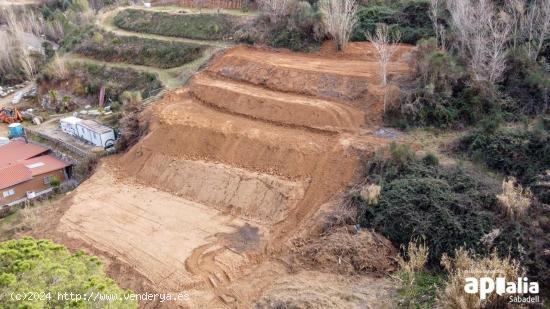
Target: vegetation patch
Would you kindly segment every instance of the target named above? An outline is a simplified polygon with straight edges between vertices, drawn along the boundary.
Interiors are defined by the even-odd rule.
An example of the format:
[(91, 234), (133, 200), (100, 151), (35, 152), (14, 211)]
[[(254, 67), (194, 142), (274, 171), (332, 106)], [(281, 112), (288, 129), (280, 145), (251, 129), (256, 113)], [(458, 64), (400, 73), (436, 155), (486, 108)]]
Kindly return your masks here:
[(508, 112), (515, 115), (524, 115), (533, 116), (543, 114), (550, 106), (550, 63), (546, 62), (542, 62), (531, 61), (524, 52), (516, 51), (511, 54), (508, 64), (508, 68), (501, 83), (501, 87), (504, 93), (509, 97), (513, 99), (513, 104), (509, 104), (505, 106)]
[(94, 101), (96, 101), (102, 86), (105, 86), (106, 100), (119, 101), (119, 96), (125, 91), (138, 91), (143, 99), (154, 95), (160, 91), (162, 85), (155, 74), (147, 72), (142, 72), (127, 68), (121, 68), (102, 66), (80, 62), (76, 63), (66, 64), (66, 74), (58, 74), (53, 70), (46, 70), (38, 80), (41, 82), (65, 87), (77, 96), (85, 97), (90, 96), (94, 97)]
[(425, 1), (395, 1), (395, 3), (390, 5), (372, 5), (361, 7), (357, 13), (358, 21), (353, 31), (351, 39), (355, 41), (366, 41), (365, 32), (373, 33), (377, 24), (384, 23), (401, 32), (402, 36), (401, 38), (403, 43), (415, 44), (417, 41), (434, 36), (434, 33), (429, 15), (429, 2)]
[(546, 171), (550, 169), (550, 119), (539, 119), (537, 124), (532, 128), (501, 128), (494, 130), (486, 128), (482, 128), (475, 131), (463, 138), (460, 143), (459, 150), (466, 154), (471, 158), (484, 163), (490, 168), (506, 175), (516, 177), (522, 185), (532, 187), (541, 201), (550, 204), (550, 194), (547, 187), (536, 185), (544, 175)]
[(202, 47), (198, 45), (141, 38), (132, 36), (117, 36), (112, 33), (89, 31), (72, 50), (77, 53), (99, 60), (110, 62), (120, 62), (164, 68), (169, 68), (178, 67), (197, 59), (201, 56)]
[(115, 16), (114, 23), (117, 27), (130, 31), (193, 39), (216, 40), (227, 39), (233, 35), (235, 27), (237, 21), (237, 17), (225, 14), (187, 14), (147, 11), (136, 9), (128, 9), (122, 11)]
[(376, 183), (382, 187), (378, 203), (368, 203), (362, 196), (355, 196), (360, 212), (358, 222), (365, 227), (374, 228), (390, 239), (397, 247), (407, 245), (412, 238), (425, 237), (426, 244), (430, 249), (429, 263), (437, 264), (442, 254), (463, 247), (476, 249), (481, 251), (485, 250), (480, 239), (495, 226), (495, 217), (489, 210), (496, 205), (495, 191), (478, 180), (469, 175), (459, 167), (446, 168), (432, 164), (433, 160), (419, 160), (407, 147), (395, 145), (391, 146), (389, 159), (376, 158), (368, 164), (368, 177), (371, 183)]
[(398, 295), (398, 302), (401, 307), (414, 308), (430, 308), (434, 306), (436, 299), (436, 291), (442, 284), (442, 277), (441, 273), (428, 271), (425, 268), (429, 253), (429, 248), (419, 239), (414, 239), (406, 247), (402, 246), (402, 253), (397, 259), (399, 266), (396, 278), (399, 284)]
[[(11, 240), (0, 243), (0, 303), (7, 308), (63, 308), (74, 307), (85, 308), (97, 306), (101, 307), (132, 308), (137, 308), (137, 301), (124, 300), (124, 295), (131, 293), (122, 289), (111, 279), (106, 276), (102, 264), (98, 258), (86, 255), (81, 251), (71, 254), (64, 246), (56, 244), (49, 240), (38, 240), (28, 237), (17, 240)], [(64, 295), (70, 293), (83, 295), (100, 294), (118, 295), (118, 299), (98, 300), (91, 304), (82, 299), (78, 300), (68, 298), (58, 297), (58, 293)], [(26, 294), (35, 292), (37, 297), (18, 299), (9, 295)]]
[(319, 49), (322, 38), (324, 37), (322, 21), (322, 15), (317, 1), (289, 1), (286, 6), (282, 6), (276, 11), (271, 8), (262, 8), (261, 14), (250, 22), (242, 26), (235, 34), (237, 40), (248, 43), (260, 43), (279, 48), (287, 48), (297, 51), (307, 51)]
[(502, 256), (509, 255), (518, 260), (527, 268), (530, 275), (543, 281), (549, 270), (549, 265), (541, 253), (547, 241), (548, 212), (543, 207), (531, 206), (522, 218), (511, 219), (503, 212), (496, 197), (500, 189), (489, 185), (460, 166), (446, 167), (438, 165), (433, 159), (419, 158), (406, 146), (391, 145), (389, 156), (380, 154), (367, 165), (367, 182), (381, 185), (380, 197), (374, 202), (356, 193), (352, 194), (352, 200), (359, 210), (358, 221), (362, 226), (374, 229), (391, 240), (396, 247), (407, 246), (412, 239), (422, 237), (429, 248), (428, 265), (438, 267), (440, 259), (444, 253), (451, 253), (460, 248), (471, 250), (485, 256), (495, 250)]
[(467, 68), (460, 64), (459, 59), (448, 53), (437, 48), (435, 40), (431, 39), (418, 42), (418, 57), (416, 71), (416, 84), (413, 91), (403, 97), (401, 103), (389, 107), (385, 116), (385, 121), (391, 125), (403, 128), (411, 126), (430, 126), (440, 128), (455, 128), (475, 124), (489, 115), (496, 117), (501, 113), (501, 106), (502, 100), (493, 87), (487, 83), (471, 81)]

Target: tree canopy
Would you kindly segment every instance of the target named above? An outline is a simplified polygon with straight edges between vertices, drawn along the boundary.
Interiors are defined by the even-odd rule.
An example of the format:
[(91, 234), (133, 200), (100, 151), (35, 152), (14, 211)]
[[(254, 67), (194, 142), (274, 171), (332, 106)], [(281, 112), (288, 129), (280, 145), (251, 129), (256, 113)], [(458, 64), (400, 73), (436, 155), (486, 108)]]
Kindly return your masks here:
[[(39, 240), (29, 237), (16, 240), (11, 240), (0, 243), (0, 308), (103, 308), (107, 307), (116, 308), (137, 308), (137, 301), (126, 300), (124, 296), (131, 292), (120, 288), (114, 281), (106, 276), (101, 261), (96, 257), (87, 255), (81, 251), (72, 253), (65, 247), (48, 240)], [(94, 295), (89, 299), (82, 299), (89, 296)], [(73, 297), (69, 294), (73, 292)]]

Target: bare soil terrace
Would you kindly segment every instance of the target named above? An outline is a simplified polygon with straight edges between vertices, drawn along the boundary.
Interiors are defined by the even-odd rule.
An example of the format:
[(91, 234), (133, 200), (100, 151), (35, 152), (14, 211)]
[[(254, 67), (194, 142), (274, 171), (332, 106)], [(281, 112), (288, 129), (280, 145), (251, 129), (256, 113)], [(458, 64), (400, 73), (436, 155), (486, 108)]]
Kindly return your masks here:
[[(188, 87), (168, 93), (152, 110), (148, 134), (125, 154), (104, 161), (93, 176), (65, 199), (65, 206), (59, 209), (43, 231), (70, 246), (83, 246), (111, 262), (109, 271), (122, 285), (144, 292), (188, 292), (191, 300), (178, 304), (162, 304), (167, 307), (250, 308), (256, 301), (261, 306), (271, 306), (281, 299), (313, 308), (332, 307), (338, 308), (367, 307), (375, 301), (389, 297), (390, 289), (385, 279), (363, 278), (352, 281), (340, 275), (317, 272), (296, 272), (285, 258), (293, 238), (310, 232), (318, 223), (319, 214), (353, 179), (358, 168), (358, 155), (369, 155), (389, 141), (369, 134), (378, 123), (381, 100), (370, 89), (377, 86), (376, 65), (370, 55), (352, 54), (350, 60), (324, 50), (317, 54), (299, 54), (286, 51), (274, 51), (238, 46), (215, 58), (205, 70), (193, 78)], [(404, 60), (411, 48), (401, 47), (402, 51), (389, 69), (396, 80), (408, 74), (410, 68)], [(380, 261), (390, 261), (395, 249), (376, 250)], [(353, 43), (350, 51), (370, 50), (367, 43)], [(377, 294), (364, 286), (383, 287)], [(308, 292), (296, 293), (305, 281)], [(161, 304), (143, 303), (144, 307), (157, 307)], [(322, 283), (337, 282), (330, 288)]]

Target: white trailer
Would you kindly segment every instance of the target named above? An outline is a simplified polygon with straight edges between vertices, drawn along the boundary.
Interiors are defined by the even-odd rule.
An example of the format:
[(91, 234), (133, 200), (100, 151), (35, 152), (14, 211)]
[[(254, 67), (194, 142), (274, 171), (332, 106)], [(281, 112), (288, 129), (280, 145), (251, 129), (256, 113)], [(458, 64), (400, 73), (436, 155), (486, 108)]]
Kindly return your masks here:
[(91, 143), (96, 146), (105, 147), (115, 142), (115, 134), (113, 129), (103, 125), (91, 120), (82, 120), (76, 124), (77, 132), (77, 136)]
[(74, 136), (78, 136), (77, 129), (76, 125), (82, 121), (82, 119), (73, 116), (69, 116), (71, 117), (64, 118), (60, 120), (60, 122), (61, 130), (66, 133)]
[(70, 116), (62, 119), (60, 121), (61, 130), (66, 133), (80, 138), (98, 147), (105, 147), (114, 143), (115, 139), (115, 134), (113, 129), (91, 120), (84, 120), (74, 116)]

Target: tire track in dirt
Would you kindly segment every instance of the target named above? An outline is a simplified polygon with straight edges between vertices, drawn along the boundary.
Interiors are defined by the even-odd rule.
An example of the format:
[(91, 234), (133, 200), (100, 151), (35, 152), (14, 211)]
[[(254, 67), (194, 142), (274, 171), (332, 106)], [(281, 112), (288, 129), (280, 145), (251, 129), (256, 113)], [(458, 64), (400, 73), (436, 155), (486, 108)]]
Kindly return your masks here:
[(196, 248), (187, 259), (185, 263), (186, 270), (191, 273), (201, 277), (205, 280), (209, 287), (216, 296), (215, 299), (210, 302), (209, 307), (215, 307), (222, 306), (226, 308), (238, 308), (241, 303), (240, 302), (241, 296), (235, 291), (228, 287), (232, 282), (230, 275), (230, 271), (221, 266), (223, 264), (216, 262), (216, 257), (227, 250), (217, 242), (213, 242)]

